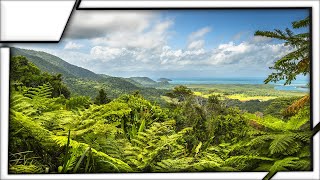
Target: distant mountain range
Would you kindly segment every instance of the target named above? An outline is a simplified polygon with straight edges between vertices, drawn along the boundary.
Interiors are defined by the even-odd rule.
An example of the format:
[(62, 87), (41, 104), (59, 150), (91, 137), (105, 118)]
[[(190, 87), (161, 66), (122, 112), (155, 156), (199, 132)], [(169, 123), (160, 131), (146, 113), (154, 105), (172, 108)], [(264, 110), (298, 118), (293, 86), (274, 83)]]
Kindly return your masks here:
[(139, 91), (148, 99), (152, 100), (157, 99), (162, 95), (168, 91), (166, 90), (153, 88), (169, 84), (161, 82), (157, 82), (147, 77), (133, 77), (129, 78), (115, 77), (103, 74), (97, 74), (89, 70), (71, 64), (58, 57), (48, 53), (40, 51), (30, 50), (18, 48), (11, 48), (11, 56), (15, 56), (20, 55), (24, 56), (43, 71), (52, 74), (62, 74), (64, 82), (70, 89), (73, 94), (86, 95), (91, 97), (95, 97), (101, 88), (105, 89), (111, 98), (115, 98), (124, 93), (131, 93), (135, 91)]
[(153, 80), (148, 77), (132, 77), (128, 78), (143, 85), (153, 85), (157, 84), (157, 82)]

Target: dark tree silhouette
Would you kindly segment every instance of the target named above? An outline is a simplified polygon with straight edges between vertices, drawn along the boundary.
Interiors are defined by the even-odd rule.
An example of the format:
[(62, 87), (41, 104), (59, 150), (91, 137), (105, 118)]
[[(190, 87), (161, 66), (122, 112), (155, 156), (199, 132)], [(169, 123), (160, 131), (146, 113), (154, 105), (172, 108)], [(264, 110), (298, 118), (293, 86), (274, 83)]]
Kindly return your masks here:
[(99, 93), (95, 99), (94, 103), (98, 105), (105, 104), (109, 103), (111, 101), (108, 97), (107, 99), (107, 95), (106, 93), (102, 88), (101, 90), (100, 88)]

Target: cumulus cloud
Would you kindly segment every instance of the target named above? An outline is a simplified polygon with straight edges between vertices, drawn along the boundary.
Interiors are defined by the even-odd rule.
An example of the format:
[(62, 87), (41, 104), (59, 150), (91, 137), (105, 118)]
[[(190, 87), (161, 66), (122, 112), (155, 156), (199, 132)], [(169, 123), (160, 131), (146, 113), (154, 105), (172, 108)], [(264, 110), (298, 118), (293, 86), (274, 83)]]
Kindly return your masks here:
[(129, 11), (125, 12), (105, 11), (79, 11), (76, 14), (66, 32), (66, 40), (69, 41), (64, 48), (67, 49), (77, 49), (82, 48), (81, 44), (76, 44), (83, 39), (89, 43), (86, 53), (82, 53), (69, 51), (66, 53), (62, 51), (55, 52), (58, 56), (72, 63), (82, 67), (87, 68), (97, 73), (101, 73), (124, 76), (129, 74), (133, 76), (139, 75), (148, 77), (151, 73), (170, 72), (174, 74), (178, 72), (191, 72), (183, 74), (188, 74), (204, 72), (209, 73), (233, 73), (241, 69), (245, 71), (251, 70), (264, 71), (268, 71), (267, 67), (272, 65), (273, 62), (292, 50), (283, 44), (272, 43), (271, 39), (257, 36), (253, 36), (245, 41), (239, 42), (237, 41), (242, 38), (243, 33), (238, 33), (230, 42), (221, 44), (211, 49), (206, 48), (206, 35), (212, 31), (212, 27), (203, 27), (191, 33), (185, 37), (187, 43), (180, 47), (174, 47), (169, 43), (175, 32), (172, 30), (175, 24), (174, 19), (165, 19), (156, 13), (147, 11), (139, 12)]
[(259, 65), (265, 67), (271, 64), (276, 60), (288, 52), (292, 51), (292, 49), (288, 47), (283, 44), (258, 44), (247, 42), (243, 42), (236, 45), (233, 41), (228, 43), (219, 45), (218, 48), (214, 49), (211, 56), (208, 60), (208, 64), (214, 65), (225, 64), (239, 64), (243, 66), (248, 66)]
[(239, 43), (231, 42), (221, 44), (214, 48), (210, 49), (184, 49), (171, 47), (167, 44), (161, 47), (152, 49), (123, 47), (111, 47), (104, 45), (95, 46), (87, 53), (75, 51), (56, 50), (48, 49), (41, 49), (44, 51), (58, 56), (72, 64), (91, 70), (97, 73), (102, 73), (119, 76), (162, 76), (166, 75), (173, 76), (196, 76), (200, 75), (208, 77), (216, 75), (223, 76), (239, 74), (241, 73), (249, 76), (253, 74), (257, 74), (261, 73), (268, 74), (269, 72), (268, 67), (272, 65), (274, 62), (293, 50), (284, 44), (266, 43), (255, 43), (248, 41)]
[(272, 41), (273, 39), (268, 37), (260, 36), (253, 36), (253, 39), (252, 37), (251, 42), (256, 43), (264, 43)]
[(147, 28), (142, 31), (131, 30), (126, 29), (128, 30), (117, 31), (111, 32), (107, 35), (105, 37), (95, 38), (92, 40), (93, 44), (98, 45), (106, 45), (110, 47), (114, 47), (137, 48), (144, 48), (149, 49), (154, 48), (165, 45), (166, 42), (169, 37), (170, 33), (168, 30), (173, 24), (173, 20), (165, 20), (160, 22), (159, 22)]
[(160, 49), (152, 49), (148, 50), (141, 48), (131, 49), (125, 48), (95, 47), (91, 50), (91, 55), (97, 60), (106, 63), (102, 66), (108, 67), (112, 66), (114, 71), (115, 69), (122, 70), (126, 69), (129, 71), (138, 71), (142, 69), (156, 72), (157, 71), (170, 71), (186, 70), (193, 71), (202, 69), (214, 71), (225, 67), (228, 72), (232, 69), (243, 68), (251, 69), (260, 68), (267, 72), (269, 66), (276, 60), (292, 50), (292, 49), (282, 44), (256, 44), (248, 42), (243, 42), (238, 44), (231, 42), (225, 44), (220, 44), (217, 48), (206, 50), (202, 48), (198, 49), (174, 49), (169, 46), (165, 46)]
[(70, 41), (65, 45), (64, 49), (69, 50), (75, 49), (79, 49), (85, 46), (82, 44), (80, 44)]

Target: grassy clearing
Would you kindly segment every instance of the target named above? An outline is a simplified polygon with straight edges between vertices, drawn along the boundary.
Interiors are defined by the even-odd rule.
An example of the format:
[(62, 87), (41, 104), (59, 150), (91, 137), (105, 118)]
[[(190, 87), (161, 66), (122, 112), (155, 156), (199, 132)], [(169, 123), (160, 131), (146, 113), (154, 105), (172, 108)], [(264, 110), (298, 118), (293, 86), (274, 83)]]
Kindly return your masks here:
[(229, 99), (237, 99), (241, 101), (248, 101), (253, 100), (266, 101), (277, 98), (276, 96), (248, 96), (244, 94), (233, 94), (235, 95), (231, 95), (225, 96)]
[(194, 92), (194, 95), (199, 96), (206, 98), (213, 95), (219, 95), (223, 98), (233, 99), (237, 99), (241, 101), (248, 101), (253, 100), (266, 101), (280, 97), (289, 97), (302, 96), (308, 93), (304, 92), (294, 91), (283, 91), (274, 89), (274, 85), (267, 85), (263, 84), (259, 85), (235, 84), (210, 84), (212, 85), (206, 84), (191, 84), (189, 85), (185, 85), (189, 88)]

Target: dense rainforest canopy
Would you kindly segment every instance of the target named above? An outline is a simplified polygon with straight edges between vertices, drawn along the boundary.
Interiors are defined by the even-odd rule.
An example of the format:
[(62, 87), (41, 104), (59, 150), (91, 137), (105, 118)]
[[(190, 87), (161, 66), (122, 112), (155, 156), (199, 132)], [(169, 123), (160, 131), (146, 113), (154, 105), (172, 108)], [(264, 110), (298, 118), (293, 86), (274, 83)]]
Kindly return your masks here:
[[(310, 141), (311, 137), (310, 122), (310, 101), (304, 97), (304, 103), (300, 102), (302, 97), (278, 98), (266, 102), (250, 101), (245, 104), (237, 100), (225, 99), (218, 95), (212, 95), (208, 97), (198, 96), (190, 89), (185, 86), (178, 86), (169, 91), (156, 91), (154, 99), (159, 98), (158, 92), (169, 99), (166, 104), (160, 104), (155, 101), (145, 98), (143, 88), (138, 88), (117, 95), (105, 88), (95, 92), (95, 98), (71, 94), (73, 86), (67, 86), (62, 74), (50, 74), (42, 71), (24, 56), (12, 56), (10, 78), (11, 82), (9, 146), (9, 173), (80, 173), (133, 172), (188, 172), (229, 171), (270, 171), (269, 178), (277, 171), (298, 170), (310, 170), (311, 166)], [(287, 84), (299, 73), (308, 73), (307, 69), (299, 65), (304, 59), (297, 63), (298, 71), (288, 75), (286, 71), (279, 74), (272, 74), (266, 81), (277, 80), (287, 77)], [(288, 35), (301, 51), (306, 46), (304, 41), (301, 45), (288, 30)], [(286, 66), (288, 57), (276, 63), (275, 67)], [(295, 27), (303, 26), (303, 24), (294, 23)], [(267, 34), (258, 31), (257, 35)], [(268, 37), (276, 34), (267, 33)], [(305, 53), (302, 57), (308, 57)], [(153, 89), (145, 89), (149, 92)], [(294, 111), (290, 111), (291, 105)], [(91, 74), (92, 79), (96, 77)]]

